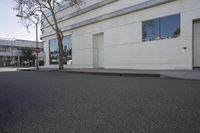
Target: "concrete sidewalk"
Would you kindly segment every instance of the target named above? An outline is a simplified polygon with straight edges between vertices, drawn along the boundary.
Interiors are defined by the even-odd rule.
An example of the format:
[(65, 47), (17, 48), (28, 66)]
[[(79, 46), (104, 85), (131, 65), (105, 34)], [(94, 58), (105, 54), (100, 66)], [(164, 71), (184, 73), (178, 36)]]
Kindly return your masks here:
[(35, 69), (35, 67), (0, 67), (0, 72), (10, 72), (21, 71), (21, 70), (25, 71), (29, 71)]
[(182, 70), (178, 71), (176, 70), (172, 71), (174, 70), (168, 71), (161, 71), (159, 72), (161, 76), (169, 77), (173, 78), (188, 79), (196, 80), (200, 80), (200, 69), (196, 69), (192, 70)]

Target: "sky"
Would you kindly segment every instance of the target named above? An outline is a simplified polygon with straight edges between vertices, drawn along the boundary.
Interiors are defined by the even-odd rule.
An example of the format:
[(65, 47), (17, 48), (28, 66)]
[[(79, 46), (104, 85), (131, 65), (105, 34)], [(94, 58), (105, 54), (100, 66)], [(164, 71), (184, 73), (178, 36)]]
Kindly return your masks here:
[[(35, 35), (36, 33), (34, 23), (30, 28), (28, 33), (27, 30), (20, 22), (20, 18), (16, 17), (17, 11), (15, 11), (11, 8), (15, 7), (15, 3), (14, 0), (0, 0), (0, 38), (7, 38), (16, 39), (31, 40), (35, 41), (36, 35)], [(39, 36), (41, 35), (40, 28), (38, 28)]]

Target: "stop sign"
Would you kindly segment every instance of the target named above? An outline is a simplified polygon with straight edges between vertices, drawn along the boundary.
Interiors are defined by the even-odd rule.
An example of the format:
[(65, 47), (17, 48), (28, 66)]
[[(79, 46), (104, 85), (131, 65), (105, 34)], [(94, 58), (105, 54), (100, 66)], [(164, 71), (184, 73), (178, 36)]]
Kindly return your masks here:
[(36, 47), (35, 50), (36, 53), (40, 53), (40, 48)]

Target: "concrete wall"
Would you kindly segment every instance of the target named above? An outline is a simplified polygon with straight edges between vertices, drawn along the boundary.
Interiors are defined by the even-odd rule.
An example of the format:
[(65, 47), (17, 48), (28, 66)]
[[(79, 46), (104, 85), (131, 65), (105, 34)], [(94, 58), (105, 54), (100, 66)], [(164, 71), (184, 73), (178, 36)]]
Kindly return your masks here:
[[(109, 19), (96, 23), (91, 24), (83, 27), (77, 28), (70, 30), (64, 32), (64, 34), (72, 34), (72, 52), (73, 64), (64, 67), (81, 68), (94, 68), (93, 53), (93, 35), (99, 33), (104, 33), (104, 68), (134, 69), (192, 69), (192, 28), (193, 20), (200, 18), (200, 0), (176, 0), (171, 2), (157, 6), (135, 12)], [(180, 37), (171, 39), (158, 40), (154, 41), (142, 42), (142, 21), (165, 16), (172, 15), (175, 14), (181, 14), (181, 33)], [(126, 0), (120, 0), (118, 1), (103, 7), (97, 9), (93, 11), (62, 22), (61, 26), (66, 26), (78, 21), (82, 21), (87, 18), (92, 17), (99, 16), (100, 14), (120, 9), (129, 6), (136, 4), (139, 2), (144, 2), (144, 0), (138, 0), (134, 1)], [(49, 49), (48, 40), (56, 37), (52, 35), (43, 38), (45, 42), (45, 50), (47, 54)], [(43, 30), (50, 32), (51, 30), (47, 28)], [(187, 47), (186, 51), (183, 52), (183, 47)], [(46, 56), (46, 61), (49, 60), (48, 54)], [(45, 65), (49, 65), (48, 61)]]
[[(57, 13), (56, 15), (58, 20), (60, 21), (59, 26), (63, 29), (65, 29), (67, 27), (80, 22), (97, 17), (102, 15), (123, 9), (129, 7), (129, 6), (138, 4), (142, 2), (149, 1), (147, 0), (136, 0), (132, 1), (128, 0), (95, 0), (92, 2), (89, 0), (84, 0), (84, 2), (80, 7), (80, 9), (75, 7), (70, 7)], [(43, 21), (44, 25), (45, 25), (42, 29), (43, 34), (47, 34), (52, 32), (51, 26), (50, 28), (45, 20)], [(93, 10), (82, 14), (84, 8), (88, 8), (88, 9), (92, 8), (92, 7), (91, 3), (96, 4), (96, 7), (100, 7)], [(103, 6), (100, 6), (103, 4), (98, 4), (101, 2), (105, 3), (107, 1), (111, 1), (111, 3)], [(82, 15), (74, 15), (73, 13), (78, 11)], [(71, 16), (75, 16), (69, 19), (67, 18)], [(51, 21), (51, 16), (50, 19)]]

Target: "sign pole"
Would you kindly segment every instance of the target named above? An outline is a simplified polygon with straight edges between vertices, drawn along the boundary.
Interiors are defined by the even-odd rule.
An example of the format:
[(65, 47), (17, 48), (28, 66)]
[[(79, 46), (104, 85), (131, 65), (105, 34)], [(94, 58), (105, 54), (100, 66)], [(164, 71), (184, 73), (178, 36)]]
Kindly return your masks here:
[[(36, 23), (36, 49), (38, 49), (38, 23)], [(40, 52), (36, 52), (36, 68), (38, 71), (39, 67), (38, 54)]]

